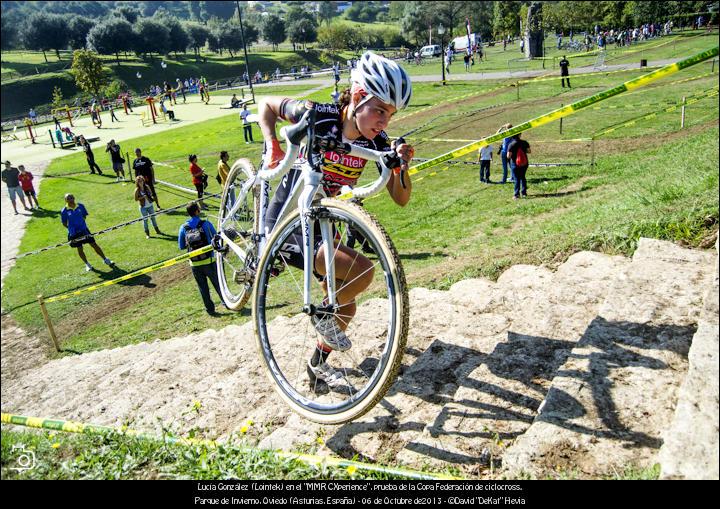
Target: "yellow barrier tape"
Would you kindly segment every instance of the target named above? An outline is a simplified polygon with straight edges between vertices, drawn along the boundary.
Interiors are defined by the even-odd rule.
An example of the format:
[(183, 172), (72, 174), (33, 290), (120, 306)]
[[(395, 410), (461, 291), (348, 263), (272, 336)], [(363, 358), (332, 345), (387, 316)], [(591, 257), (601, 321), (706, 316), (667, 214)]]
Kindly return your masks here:
[(64, 294), (46, 299), (45, 302), (48, 303), (64, 300), (71, 297), (90, 292), (128, 280), (161, 269), (166, 268), (188, 259), (208, 252), (213, 249), (210, 244), (194, 251), (186, 253), (177, 257), (167, 260), (125, 275), (116, 279)]
[[(203, 446), (210, 448), (217, 448), (220, 444), (213, 440), (192, 439), (169, 437), (157, 437), (149, 435), (124, 427), (117, 429), (105, 426), (53, 419), (47, 419), (2, 413), (0, 417), (0, 422), (7, 424), (75, 433), (98, 433), (102, 434), (113, 433), (132, 437), (142, 440), (161, 441), (172, 444)], [(388, 467), (376, 464), (370, 464), (338, 458), (270, 450), (274, 454), (281, 458), (295, 460), (314, 465), (326, 465), (344, 468), (352, 466), (359, 470), (371, 471), (416, 479), (429, 480), (463, 480), (461, 478), (439, 473), (429, 473), (395, 467)], [(253, 452), (251, 448), (242, 448), (247, 452)]]
[(413, 175), (421, 171), (443, 163), (448, 160), (461, 157), (489, 144), (517, 134), (549, 123), (570, 115), (599, 102), (628, 91), (633, 90), (718, 55), (719, 48), (717, 46), (676, 63), (665, 66), (651, 73), (634, 79), (536, 118), (519, 125), (504, 132), (492, 135), (439, 156), (431, 160), (412, 167), (408, 171), (409, 175)]
[(714, 90), (701, 95), (688, 98), (685, 103), (679, 103), (664, 109), (636, 118), (630, 120), (623, 123), (600, 132), (595, 135), (597, 137), (604, 135), (625, 127), (631, 126), (642, 120), (648, 120), (657, 117), (658, 114), (663, 113), (676, 111), (684, 106), (687, 106), (695, 103), (703, 99), (713, 97), (718, 95), (718, 88), (714, 89)]

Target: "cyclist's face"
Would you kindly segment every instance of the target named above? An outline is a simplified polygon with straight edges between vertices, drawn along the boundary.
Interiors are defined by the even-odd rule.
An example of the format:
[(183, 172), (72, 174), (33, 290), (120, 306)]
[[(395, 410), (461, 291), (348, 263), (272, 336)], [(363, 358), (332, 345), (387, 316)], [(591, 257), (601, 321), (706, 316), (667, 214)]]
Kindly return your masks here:
[(357, 109), (355, 114), (358, 128), (363, 136), (368, 139), (374, 139), (381, 131), (386, 129), (392, 116), (396, 113), (397, 109), (393, 106), (384, 103), (375, 97), (374, 97)]

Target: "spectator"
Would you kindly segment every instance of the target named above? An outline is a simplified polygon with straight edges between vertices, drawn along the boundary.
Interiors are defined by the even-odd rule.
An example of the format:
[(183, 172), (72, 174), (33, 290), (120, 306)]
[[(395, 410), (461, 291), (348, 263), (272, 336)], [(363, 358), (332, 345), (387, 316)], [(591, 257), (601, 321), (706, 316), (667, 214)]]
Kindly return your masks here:
[[(163, 89), (164, 87), (165, 99), (167, 99), (168, 100), (170, 104), (172, 104), (173, 98), (173, 90), (171, 86), (166, 82), (164, 82)], [(176, 105), (176, 100), (175, 103)]]
[(478, 160), (480, 164), (480, 182), (490, 183), (489, 174), (490, 176), (490, 164), (491, 166), (493, 148), (492, 145), (487, 145), (479, 149)]
[(11, 200), (15, 215), (19, 215), (16, 206), (16, 197), (19, 197), (22, 204), (25, 210), (29, 210), (26, 204), (20, 183), (19, 177), (20, 175), (18, 168), (12, 167), (10, 161), (5, 161), (5, 168), (1, 173), (1, 179), (7, 186), (9, 198)]
[(561, 78), (562, 88), (565, 88), (565, 82), (567, 79), (567, 84), (568, 88), (571, 88), (569, 77), (569, 62), (564, 54), (563, 57), (559, 64), (561, 71)]
[(54, 122), (57, 129), (61, 129), (61, 127), (60, 123), (58, 119), (54, 114), (52, 117), (52, 118)]
[(106, 153), (109, 152), (111, 157), (111, 163), (117, 177), (117, 182), (120, 182), (122, 174), (122, 181), (126, 181), (124, 170), (125, 159), (122, 158), (120, 146), (115, 143), (114, 139), (111, 139), (108, 143), (106, 147)]
[(230, 167), (228, 166), (229, 156), (228, 151), (221, 151), (220, 155), (220, 159), (217, 166), (218, 172), (217, 180), (220, 185), (224, 187), (226, 181), (230, 171)]
[(111, 122), (119, 121), (114, 112), (114, 107), (111, 102), (111, 105), (110, 103), (109, 108), (111, 116)]
[(30, 210), (34, 209), (32, 205), (34, 200), (36, 209), (40, 209), (32, 181), (33, 181), (33, 175), (29, 171), (25, 170), (24, 165), (19, 165), (18, 169), (20, 173), (18, 178), (20, 182), (22, 190), (27, 198), (30, 205)]
[(154, 167), (152, 161), (148, 158), (142, 155), (142, 152), (140, 148), (135, 149), (136, 158), (133, 163), (133, 169), (136, 176), (142, 176), (145, 181), (145, 185), (151, 192), (153, 201), (157, 204), (159, 211), (163, 208), (160, 206), (158, 196), (154, 186), (155, 182)]
[(447, 74), (450, 74), (450, 70), (451, 58), (450, 54), (446, 54), (445, 57), (444, 61), (445, 69)]
[(37, 115), (33, 107), (29, 111), (29, 117), (33, 124), (37, 124), (38, 123), (37, 119)]
[(186, 103), (186, 96), (185, 92), (186, 88), (188, 88), (186, 79), (184, 83), (178, 78), (176, 80), (176, 90), (181, 92), (183, 98), (183, 102)]
[(231, 108), (236, 108), (240, 107), (240, 102), (241, 102), (234, 93), (231, 99)]
[[(507, 182), (508, 168), (507, 150), (509, 145), (512, 140), (511, 136), (503, 139), (502, 144), (498, 153), (501, 155), (501, 159), (503, 171), (503, 175), (501, 183), (504, 184)], [(497, 133), (500, 133), (512, 128), (512, 124), (506, 124), (501, 126)], [(511, 172), (512, 181), (514, 181), (514, 178)]]
[(135, 178), (136, 184), (136, 188), (134, 194), (134, 198), (139, 204), (141, 214), (143, 218), (143, 222), (146, 239), (150, 238), (148, 219), (149, 217), (157, 234), (161, 235), (162, 233), (159, 229), (155, 217), (155, 211), (153, 207), (153, 193), (146, 185), (144, 177), (139, 175)]
[[(180, 228), (178, 234), (178, 245), (180, 250), (193, 251), (208, 245), (216, 234), (211, 222), (200, 219), (200, 206), (194, 202), (187, 206), (187, 212), (190, 217)], [(217, 316), (215, 305), (210, 297), (209, 280), (220, 297), (221, 295), (213, 250), (206, 253), (190, 258), (192, 272), (195, 279), (207, 313), (211, 316)]]
[(514, 200), (519, 199), (521, 195), (527, 197), (527, 187), (526, 174), (528, 167), (528, 155), (531, 151), (529, 143), (522, 139), (519, 132), (513, 138), (507, 149), (507, 156), (510, 162), (515, 181), (514, 190)]
[(242, 120), (243, 126), (243, 132), (246, 145), (254, 142), (252, 134), (252, 125), (248, 118), (251, 113), (247, 108), (247, 104), (243, 104), (243, 109), (240, 114)]
[(90, 174), (95, 174), (95, 169), (99, 175), (104, 175), (97, 164), (96, 164), (92, 150), (89, 143), (82, 134), (79, 139), (84, 152), (85, 152), (86, 158), (91, 171)]
[(88, 215), (86, 208), (82, 203), (76, 203), (73, 195), (69, 193), (65, 195), (66, 206), (61, 210), (61, 222), (68, 230), (68, 239), (70, 242), (70, 246), (78, 249), (78, 255), (85, 264), (88, 272), (94, 270), (88, 261), (83, 249), (83, 244), (90, 244), (95, 251), (103, 260), (105, 264), (112, 267), (115, 264), (108, 258), (97, 244), (87, 226), (85, 219)]
[(470, 70), (470, 54), (466, 53), (465, 54), (463, 58), (466, 72), (469, 72)]
[(170, 106), (169, 108), (165, 103), (165, 99), (164, 99), (160, 101), (160, 106), (162, 111), (170, 120), (175, 121), (175, 115), (170, 102), (167, 103), (171, 105)]
[(197, 164), (197, 157), (194, 153), (189, 156), (190, 168), (190, 172), (192, 176), (192, 182), (196, 189), (198, 194), (198, 203), (202, 210), (207, 210), (207, 206), (203, 202), (202, 198), (204, 191), (208, 184), (208, 178), (204, 171)]

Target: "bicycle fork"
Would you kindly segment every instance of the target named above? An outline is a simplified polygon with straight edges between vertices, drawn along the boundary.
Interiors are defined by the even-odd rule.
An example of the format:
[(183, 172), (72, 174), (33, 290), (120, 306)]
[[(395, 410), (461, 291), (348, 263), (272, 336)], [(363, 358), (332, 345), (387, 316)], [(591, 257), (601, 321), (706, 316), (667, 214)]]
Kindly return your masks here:
[[(303, 189), (298, 198), (303, 239), (304, 269), (304, 299), (303, 312), (311, 316), (321, 313), (333, 313), (337, 304), (336, 293), (334, 243), (332, 227), (328, 220), (313, 213), (311, 208), (313, 200), (322, 183), (322, 172), (310, 171), (305, 173)], [(327, 290), (327, 304), (320, 307), (316, 306), (312, 303), (311, 290), (312, 279), (314, 272), (314, 232), (316, 219), (319, 222), (323, 246), (325, 247), (324, 254), (326, 274), (325, 279)]]

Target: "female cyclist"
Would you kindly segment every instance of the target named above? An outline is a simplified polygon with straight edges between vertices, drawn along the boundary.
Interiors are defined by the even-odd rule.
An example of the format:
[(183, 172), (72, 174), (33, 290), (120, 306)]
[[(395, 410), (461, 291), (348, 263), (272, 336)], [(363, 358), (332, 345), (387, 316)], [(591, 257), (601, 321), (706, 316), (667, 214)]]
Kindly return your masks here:
[[(406, 171), (414, 155), (413, 147), (404, 143), (390, 142), (385, 131), (392, 116), (408, 105), (412, 92), (411, 81), (406, 72), (395, 62), (370, 52), (365, 52), (351, 73), (351, 87), (343, 92), (338, 103), (316, 104), (315, 132), (318, 137), (332, 136), (343, 142), (378, 151), (395, 151), (403, 161), (400, 168), (395, 168), (387, 185), (388, 193), (398, 205), (403, 206), (409, 202), (412, 186)], [(355, 297), (365, 290), (373, 279), (373, 264), (367, 257), (344, 245), (340, 245), (335, 256), (335, 272), (337, 283), (338, 319), (327, 314), (325, 318), (313, 317), (313, 323), (321, 338), (307, 367), (310, 376), (324, 381), (331, 387), (340, 382), (341, 375), (325, 362), (331, 350), (347, 351), (352, 346), (344, 331), (356, 313)], [(298, 122), (306, 110), (306, 102), (277, 97), (264, 99), (259, 106), (259, 123), (265, 142), (264, 160), (269, 168), (274, 168), (285, 157), (274, 130), (278, 118), (294, 123)], [(361, 175), (367, 161), (358, 157), (327, 152), (323, 156), (323, 189), (328, 196), (337, 196), (342, 186), (353, 186)], [(301, 173), (297, 164), (283, 179), (269, 205), (265, 227), (268, 232), (274, 227), (277, 217)], [(284, 245), (283, 254), (292, 266), (303, 269), (302, 235), (295, 235), (289, 239), (294, 243)], [(325, 273), (324, 250), (320, 247), (316, 252), (314, 263), (315, 275), (321, 280)]]

